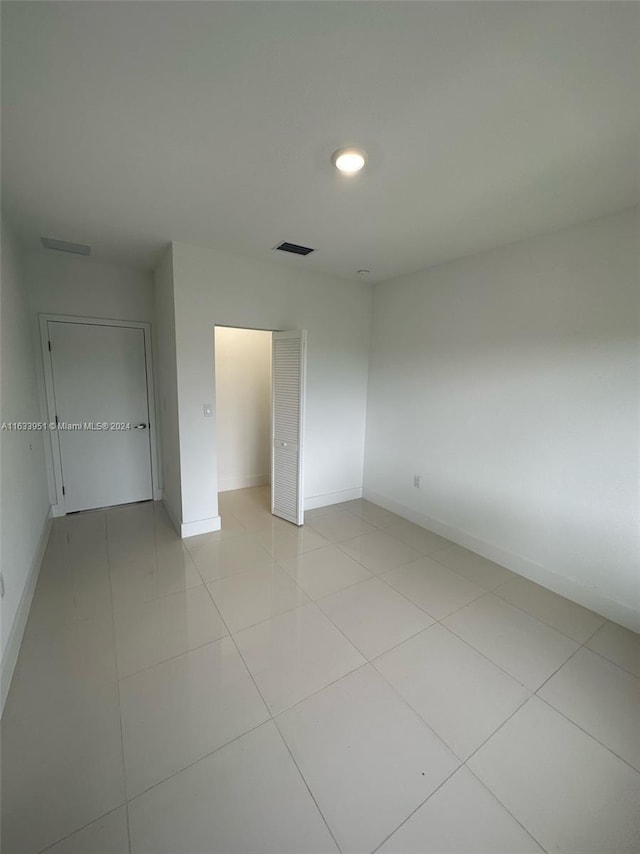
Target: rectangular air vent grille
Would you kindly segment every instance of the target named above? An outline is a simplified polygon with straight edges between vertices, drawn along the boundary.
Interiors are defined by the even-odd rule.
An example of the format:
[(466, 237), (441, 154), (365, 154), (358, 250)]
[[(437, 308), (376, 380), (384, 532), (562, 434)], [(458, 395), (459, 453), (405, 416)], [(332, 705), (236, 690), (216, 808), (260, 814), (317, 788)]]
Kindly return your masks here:
[(274, 247), (274, 249), (292, 254), (305, 256), (315, 251), (314, 249), (285, 241)]
[(50, 249), (63, 252), (88, 256), (91, 251), (91, 247), (88, 245), (53, 239), (51, 238), (41, 237), (41, 242), (44, 248)]

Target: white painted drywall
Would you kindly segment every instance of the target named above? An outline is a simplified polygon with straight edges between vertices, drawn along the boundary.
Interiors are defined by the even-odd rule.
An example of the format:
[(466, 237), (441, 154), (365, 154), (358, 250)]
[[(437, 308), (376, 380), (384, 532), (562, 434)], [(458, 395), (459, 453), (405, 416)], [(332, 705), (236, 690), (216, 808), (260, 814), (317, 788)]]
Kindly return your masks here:
[[(639, 370), (640, 216), (637, 209), (397, 279), (375, 288), (367, 428), (365, 494), (536, 580), (640, 630), (639, 471)], [(423, 490), (413, 489), (413, 474), (423, 475)]]
[(153, 321), (153, 297), (152, 278), (150, 274), (126, 267), (101, 263), (87, 257), (51, 251), (27, 252), (23, 257), (32, 310), (37, 313), (64, 314), (91, 317), (148, 322)]
[(178, 391), (177, 387), (175, 321), (172, 248), (168, 247), (154, 275), (154, 335), (156, 358), (155, 358), (157, 381), (156, 401), (159, 417), (161, 440), (161, 463), (164, 492), (163, 500), (175, 525), (179, 528), (182, 521), (182, 504), (180, 474), (180, 453), (178, 415)]
[(271, 332), (218, 326), (215, 330), (215, 351), (216, 429), (219, 492), (267, 484), (270, 480), (271, 452), (271, 353), (272, 337)]
[[(6, 696), (39, 568), (39, 551), (44, 547), (50, 507), (49, 503), (42, 432), (0, 431), (0, 563), (5, 585), (5, 594), (1, 601), (2, 699)], [(40, 418), (29, 302), (19, 250), (5, 222), (2, 223), (2, 232), (0, 364), (0, 421), (5, 422), (39, 422)]]
[(211, 338), (214, 325), (283, 330), (301, 328), (308, 329), (307, 398), (305, 438), (305, 505), (309, 507), (359, 495), (362, 487), (366, 399), (371, 306), (371, 293), (368, 284), (307, 272), (281, 264), (268, 263), (205, 248), (175, 242), (173, 249), (180, 446), (183, 522), (201, 522), (203, 529), (218, 519), (217, 496), (216, 419), (203, 417), (203, 402), (215, 402), (214, 373)]
[[(27, 252), (22, 256), (31, 309), (41, 418), (47, 420), (47, 411), (38, 318), (39, 313), (147, 322), (152, 324), (152, 357), (154, 373), (154, 386), (158, 382), (153, 353), (155, 349), (154, 306), (152, 278), (150, 274), (125, 267), (97, 262), (91, 258), (48, 250), (39, 252)], [(45, 452), (50, 500), (57, 515), (52, 456), (54, 451), (49, 440), (45, 436)], [(154, 485), (156, 494), (163, 487), (160, 482)], [(160, 443), (159, 431), (155, 431), (156, 443)], [(154, 454), (159, 458), (159, 449), (154, 449)], [(161, 471), (157, 464), (156, 471)]]

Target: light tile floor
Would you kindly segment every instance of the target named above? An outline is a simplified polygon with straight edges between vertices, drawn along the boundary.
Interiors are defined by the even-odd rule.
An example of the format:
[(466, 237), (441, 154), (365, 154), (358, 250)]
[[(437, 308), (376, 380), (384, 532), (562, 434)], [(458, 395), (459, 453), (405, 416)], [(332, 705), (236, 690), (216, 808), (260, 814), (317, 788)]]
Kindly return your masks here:
[(640, 850), (640, 636), (362, 499), (309, 512), (303, 530), (270, 516), (266, 488), (221, 494), (222, 531), (180, 542), (160, 504), (148, 503), (72, 516), (54, 523), (2, 723), (2, 854), (279, 854), (381, 852), (388, 854), (521, 854), (544, 851), (572, 854), (638, 854)]

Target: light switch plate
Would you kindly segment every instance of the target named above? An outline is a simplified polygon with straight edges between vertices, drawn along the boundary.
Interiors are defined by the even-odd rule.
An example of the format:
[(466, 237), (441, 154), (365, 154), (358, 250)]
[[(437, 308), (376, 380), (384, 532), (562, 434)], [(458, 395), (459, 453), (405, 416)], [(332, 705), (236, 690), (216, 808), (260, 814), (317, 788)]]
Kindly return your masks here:
[(212, 417), (213, 412), (213, 408), (211, 403), (204, 403), (203, 406), (204, 417)]

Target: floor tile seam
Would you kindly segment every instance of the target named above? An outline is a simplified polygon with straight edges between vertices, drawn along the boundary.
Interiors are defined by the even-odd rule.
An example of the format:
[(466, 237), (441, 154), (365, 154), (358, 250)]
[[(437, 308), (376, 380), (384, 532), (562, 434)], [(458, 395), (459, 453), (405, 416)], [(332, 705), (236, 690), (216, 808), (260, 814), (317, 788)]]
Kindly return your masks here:
[(465, 766), (472, 770), (469, 766), (469, 763), (484, 746), (499, 733), (501, 729), (533, 699), (535, 698), (535, 694), (530, 694), (529, 696), (524, 698), (522, 702), (503, 720), (500, 725), (469, 754), (464, 761)]
[(394, 587), (384, 576), (389, 574), (397, 569), (401, 569), (405, 567), (403, 565), (387, 572), (380, 576), (374, 576), (387, 585), (389, 588), (397, 593), (426, 614), (435, 622), (439, 623), (486, 595), (487, 591), (480, 592), (477, 597), (467, 602), (463, 605), (455, 609), (443, 617), (438, 619), (423, 606), (413, 600), (406, 594)]
[(458, 755), (453, 749), (431, 725), (411, 704), (390, 681), (373, 663), (369, 662), (369, 665), (373, 667), (375, 671), (387, 686), (391, 689), (393, 693), (402, 703), (426, 728), (451, 755), (457, 763), (456, 770), (464, 764), (465, 760)]
[[(291, 613), (313, 603), (315, 601), (310, 599), (308, 601), (299, 603), (275, 614), (262, 618), (255, 622), (239, 628), (230, 630), (230, 634), (231, 636), (239, 634), (244, 631), (255, 628), (280, 616)], [(211, 591), (209, 591), (212, 596)]]
[(341, 854), (343, 850), (339, 844), (337, 839), (314, 794), (293, 753), (280, 728), (276, 719), (272, 718), (274, 725), (279, 736), (293, 763), (295, 768), (320, 816), (328, 831), (336, 847), (337, 851)]
[(577, 648), (557, 667), (555, 669), (535, 690), (533, 693), (537, 696), (539, 691), (579, 652), (583, 648), (583, 644), (579, 644)]
[(566, 720), (580, 730), (592, 740), (598, 744), (622, 762), (638, 775), (640, 776), (640, 766), (635, 766), (627, 759), (618, 753), (611, 747), (605, 743), (579, 723), (572, 718), (565, 712), (555, 706), (548, 700), (542, 696), (536, 695), (538, 699), (555, 712), (562, 716)]
[[(369, 568), (363, 561), (346, 551), (347, 550), (343, 547), (352, 540), (346, 540), (336, 544), (341, 551), (353, 560), (360, 564), (364, 568), (376, 577), (380, 577), (381, 575), (401, 568), (413, 562), (419, 558), (414, 559), (410, 558), (406, 561), (379, 572), (377, 572)], [(398, 540), (398, 544), (407, 545), (405, 544)], [(366, 537), (371, 535), (362, 535)], [(354, 539), (359, 539), (359, 537), (355, 537)]]
[(282, 562), (290, 560), (295, 560), (319, 550), (332, 544), (328, 542), (323, 544), (306, 548), (287, 556), (283, 556), (279, 557), (273, 554), (273, 560), (277, 562)]
[(593, 631), (587, 639), (581, 643), (578, 649), (574, 651), (567, 661), (556, 670), (536, 691), (536, 693), (542, 689), (550, 679), (558, 673), (568, 662), (572, 658), (583, 649), (597, 656), (602, 660), (615, 667), (623, 673), (631, 676), (640, 682), (640, 677), (620, 665), (616, 662), (609, 659), (587, 645), (602, 627), (602, 625)]
[[(337, 545), (340, 543), (349, 541), (358, 537), (365, 536), (374, 533), (379, 530), (373, 523), (366, 522), (366, 520), (362, 519), (347, 511), (339, 511), (346, 514), (353, 519), (355, 519), (374, 528), (374, 531), (370, 531), (357, 534), (339, 539), (332, 539), (326, 534), (314, 527), (313, 522), (307, 523), (314, 532), (328, 540), (330, 544)], [(319, 519), (326, 518), (324, 517), (319, 517)]]
[[(196, 564), (198, 554), (207, 548), (211, 545), (216, 545), (228, 541), (233, 541), (240, 538), (249, 535), (255, 536), (255, 531), (247, 529), (237, 531), (229, 531), (219, 538), (203, 545), (202, 548), (194, 550), (195, 546), (189, 547), (188, 543), (191, 537), (178, 538), (185, 547), (192, 561)], [(218, 531), (211, 534), (222, 533), (222, 528)]]
[(588, 641), (581, 647), (596, 655), (605, 662), (616, 667), (624, 673), (633, 677), (638, 680), (640, 680), (640, 676), (609, 658), (605, 655), (593, 649), (587, 645)]
[(371, 664), (365, 659), (363, 662), (353, 667), (334, 679), (330, 682), (315, 690), (311, 693), (280, 710), (273, 712), (267, 707), (273, 720), (295, 708), (299, 705), (316, 696), (326, 689), (333, 686), (343, 679), (364, 668)]
[[(371, 526), (379, 530), (381, 527), (380, 523), (373, 522), (367, 519), (363, 516), (351, 510), (345, 509), (339, 512), (344, 512), (353, 518), (357, 519), (361, 522)], [(358, 536), (366, 536), (366, 534), (355, 535)]]
[[(270, 719), (273, 720), (273, 715), (255, 679), (235, 638), (222, 614), (220, 614), (223, 624), (227, 630), (229, 638), (230, 638), (250, 679), (254, 686), (263, 704), (265, 710)], [(207, 589), (210, 597), (215, 607), (215, 604), (211, 591)]]
[(436, 620), (430, 625), (417, 632), (405, 640), (400, 642), (387, 650), (371, 659), (369, 663), (373, 664), (377, 668), (376, 663), (388, 654), (396, 650), (405, 643), (432, 629), (436, 626), (440, 626), (446, 631), (452, 634), (458, 640), (502, 673), (528, 693), (527, 700), (536, 693), (523, 683), (516, 677), (497, 664), (485, 654), (476, 648), (463, 638), (458, 635), (441, 621)]
[(405, 817), (403, 821), (376, 846), (371, 852), (371, 854), (376, 854), (400, 829), (457, 773), (463, 765), (461, 764), (454, 769), (426, 798)]
[(208, 580), (205, 579), (205, 577), (195, 561), (196, 568), (205, 585), (228, 578), (245, 574), (249, 572), (254, 572), (259, 570), (272, 568), (274, 564), (279, 563), (271, 557), (269, 557), (268, 566), (267, 562), (245, 569), (239, 571), (235, 571), (219, 577)]
[[(500, 588), (506, 584), (511, 583), (511, 580), (500, 585), (495, 589), (491, 591), (492, 593), (503, 601), (542, 623), (565, 637), (582, 646), (604, 625), (606, 618), (602, 618), (603, 622), (590, 634), (586, 640), (582, 641), (574, 637), (543, 619), (531, 613), (522, 607), (505, 598), (498, 592)], [(568, 599), (566, 601), (578, 607), (584, 607)], [(555, 595), (560, 596), (560, 594), (556, 594), (548, 588), (543, 588), (544, 590)], [(520, 578), (526, 581), (531, 581), (524, 576), (519, 575), (515, 573)], [(537, 582), (530, 582), (534, 584)]]
[(331, 624), (339, 633), (349, 645), (352, 648), (363, 658), (366, 664), (370, 663), (368, 659), (350, 639), (340, 627), (336, 625), (332, 619), (322, 609), (314, 599), (313, 603), (324, 618), (328, 620)]
[(141, 797), (191, 768), (201, 762), (212, 757), (217, 753), (235, 742), (259, 729), (272, 721), (269, 716), (257, 724), (219, 745), (213, 749), (206, 752), (157, 781), (139, 791), (131, 794), (127, 791), (126, 798), (126, 803), (127, 807)]
[(116, 681), (121, 682), (137, 677), (141, 674), (154, 669), (198, 651), (218, 643), (231, 636), (229, 633), (222, 636), (198, 645), (161, 660), (148, 665), (132, 673), (119, 677)]
[[(248, 666), (235, 640), (231, 634), (224, 618), (220, 615), (222, 622), (228, 633), (225, 637), (230, 638), (241, 660), (246, 672), (254, 686), (263, 704), (264, 710), (267, 717), (254, 727), (253, 727), (205, 754), (199, 757), (184, 767), (176, 771), (169, 775), (161, 781), (129, 798), (127, 793), (127, 804), (131, 801), (153, 788), (170, 779), (195, 764), (212, 755), (222, 748), (264, 725), (273, 719), (271, 712)], [(207, 588), (208, 595), (213, 603), (213, 598)]]
[(592, 634), (583, 642), (581, 646), (610, 664), (612, 664), (624, 672), (640, 680), (640, 676), (602, 653), (594, 649), (588, 645), (607, 622), (615, 626), (621, 625), (605, 618), (605, 622), (592, 632)]
[[(554, 632), (573, 643), (578, 645), (579, 648), (585, 644), (594, 635), (590, 635), (587, 641), (582, 642), (568, 635), (549, 623), (548, 623), (532, 614), (521, 607), (512, 603), (498, 595), (495, 590), (490, 590), (486, 589), (483, 594), (473, 601), (477, 601), (485, 595), (492, 595), (500, 599), (500, 601), (509, 606), (514, 608), (522, 614), (544, 627)], [(598, 631), (601, 626), (599, 626), (594, 632)], [(520, 576), (519, 577), (524, 578), (524, 576)]]
[[(105, 514), (105, 543), (108, 567), (111, 599), (112, 625), (114, 636), (114, 653), (116, 660), (116, 676), (118, 676), (118, 655), (114, 601), (113, 584), (111, 573), (111, 567), (109, 541), (108, 530), (109, 532), (109, 520), (107, 514)], [(122, 768), (124, 794), (126, 803), (127, 797), (127, 770), (124, 743), (124, 730), (120, 684), (117, 678), (116, 685), (119, 719), (120, 737), (120, 745)], [(126, 804), (126, 817), (127, 841), (129, 854), (131, 854), (131, 839), (128, 804)]]
[[(511, 582), (515, 579), (508, 579), (500, 583), (494, 587), (488, 587), (477, 581), (473, 581), (458, 571), (441, 562), (435, 555), (451, 547), (447, 546), (432, 553), (424, 555), (422, 557), (428, 557), (466, 581), (484, 589), (486, 593), (491, 593), (499, 598), (504, 602), (544, 625), (576, 643), (583, 645), (589, 641), (593, 636), (602, 626), (606, 622), (606, 618), (602, 617), (603, 621), (589, 636), (585, 641), (580, 641), (547, 622), (527, 611), (518, 605), (504, 598), (498, 591), (502, 587)], [(532, 583), (537, 584), (525, 576), (512, 570), (507, 567), (502, 567), (516, 576)], [(542, 585), (538, 585), (546, 591), (558, 596), (560, 595)], [(584, 607), (570, 599), (567, 599), (568, 602), (579, 607)], [(483, 556), (473, 551), (472, 553), (482, 558)], [(459, 544), (453, 543), (454, 547)], [(495, 565), (502, 566), (500, 564)], [(597, 616), (603, 616), (598, 614)]]
[(133, 612), (146, 605), (151, 605), (156, 602), (161, 602), (171, 597), (184, 596), (190, 591), (198, 590), (201, 587), (206, 587), (207, 582), (202, 582), (179, 590), (161, 594), (150, 599), (146, 599), (132, 602), (124, 606), (120, 605), (112, 605), (114, 616), (120, 619), (127, 615), (127, 611)]
[[(431, 622), (428, 626), (424, 626), (402, 640), (394, 644), (390, 647), (377, 654), (372, 657), (368, 657), (355, 643), (355, 642), (348, 638), (345, 633), (341, 630), (330, 616), (321, 607), (319, 599), (316, 603), (322, 612), (338, 630), (342, 632), (349, 641), (366, 660), (368, 663), (373, 664), (377, 660), (388, 653), (405, 643), (413, 639), (424, 632), (427, 631), (435, 625), (436, 625), (436, 621)], [(423, 611), (424, 614), (434, 620), (430, 616)], [(367, 583), (366, 581), (361, 583)], [(343, 591), (337, 591), (338, 593)]]
[[(435, 552), (422, 556), (427, 557), (435, 562), (440, 566), (443, 567), (469, 583), (481, 588), (488, 593), (495, 593), (495, 591), (503, 582), (497, 585), (492, 586), (488, 586), (477, 581), (474, 581), (459, 571), (443, 563), (434, 556), (450, 547), (446, 547), (445, 549), (439, 549)], [(477, 553), (473, 552), (474, 556), (483, 557)], [(514, 572), (505, 567), (504, 566), (503, 568), (510, 572)], [(514, 575), (518, 575), (517, 573), (513, 573)]]
[(69, 839), (76, 834), (86, 829), (96, 822), (100, 821), (120, 809), (126, 807), (126, 796), (123, 801), (111, 809), (70, 832), (64, 836), (57, 839), (53, 842), (44, 847), (33, 854), (46, 854), (55, 846)]
[[(195, 545), (189, 546), (188, 544), (191, 537), (180, 538), (178, 535), (178, 540), (183, 544), (191, 559), (195, 565), (197, 554), (209, 545), (209, 543), (203, 545), (200, 549), (196, 549)], [(239, 535), (244, 535), (250, 532), (244, 530), (238, 531), (228, 532), (216, 540), (212, 541), (214, 544), (229, 539), (229, 540), (234, 539)], [(222, 532), (221, 528), (219, 532), (212, 532), (213, 534)]]
[(505, 811), (524, 831), (541, 850), (545, 854), (553, 854), (533, 834), (507, 806), (503, 802), (484, 780), (470, 767), (465, 762), (465, 768), (473, 777), (500, 805)]
[[(484, 652), (476, 647), (468, 640), (463, 637), (451, 627), (447, 625), (445, 621), (454, 614), (451, 614), (439, 621), (442, 626), (450, 632), (457, 638), (468, 646), (498, 669), (522, 686), (533, 695), (537, 689), (533, 689), (520, 680), (519, 677), (510, 672), (503, 666), (494, 660)], [(562, 667), (566, 661), (559, 666)], [(575, 654), (576, 650), (570, 655)]]
[(370, 578), (361, 579), (338, 589), (314, 598), (308, 593), (303, 588), (287, 568), (280, 564), (278, 564), (279, 568), (283, 570), (288, 576), (293, 579), (314, 604), (321, 599), (339, 592), (349, 589), (359, 584), (369, 581), (376, 576), (369, 572)]

